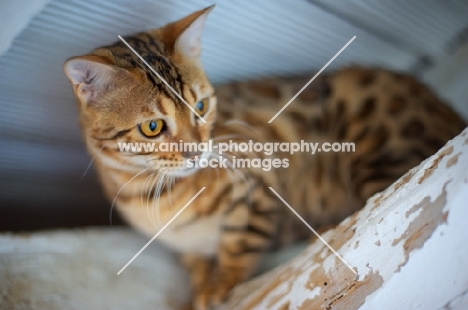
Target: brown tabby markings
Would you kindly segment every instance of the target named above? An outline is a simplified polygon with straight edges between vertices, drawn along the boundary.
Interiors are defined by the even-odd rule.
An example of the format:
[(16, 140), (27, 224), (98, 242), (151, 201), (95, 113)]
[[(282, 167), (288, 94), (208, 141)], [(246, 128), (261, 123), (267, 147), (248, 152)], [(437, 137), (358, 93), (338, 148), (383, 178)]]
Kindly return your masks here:
[(389, 100), (391, 100), (387, 109), (388, 113), (392, 115), (392, 116), (396, 116), (400, 113), (403, 112), (407, 105), (407, 101), (406, 100), (403, 96), (399, 95), (395, 95), (394, 97)]
[[(136, 228), (152, 238), (204, 185), (206, 190), (157, 238), (179, 252), (191, 275), (194, 308), (207, 309), (220, 303), (233, 286), (251, 276), (263, 252), (311, 235), (308, 229), (267, 189), (270, 185), (281, 195), (315, 228), (336, 223), (361, 207), (369, 196), (385, 188), (412, 167), (435, 152), (465, 127), (465, 123), (436, 97), (431, 91), (411, 77), (382, 70), (353, 67), (322, 77), (313, 83), (268, 127), (267, 121), (308, 81), (308, 77), (236, 83), (219, 87), (216, 96), (198, 61), (200, 46), (199, 41), (204, 20), (210, 9), (205, 9), (194, 13), (179, 21), (158, 29), (126, 37), (126, 41), (192, 106), (204, 99), (209, 99), (209, 108), (204, 117), (208, 124), (200, 123), (185, 105), (121, 42), (99, 48), (87, 55), (72, 58), (66, 62), (65, 69), (79, 101), (81, 123), (87, 147), (93, 157), (106, 194), (110, 200), (116, 199), (116, 209)], [(218, 142), (232, 139), (239, 142), (247, 140), (274, 142), (332, 142), (339, 141), (356, 142), (355, 153), (274, 154), (280, 158), (289, 158), (289, 169), (274, 169), (268, 172), (258, 169), (203, 169), (180, 177), (177, 173), (186, 173), (186, 163), (192, 154), (178, 152), (138, 154), (119, 152), (116, 142), (201, 142), (210, 139)], [(167, 127), (156, 138), (147, 138), (141, 134), (138, 125), (152, 119), (163, 119)], [(229, 154), (239, 157), (268, 157), (263, 154)], [(230, 123), (234, 118), (252, 126)]]

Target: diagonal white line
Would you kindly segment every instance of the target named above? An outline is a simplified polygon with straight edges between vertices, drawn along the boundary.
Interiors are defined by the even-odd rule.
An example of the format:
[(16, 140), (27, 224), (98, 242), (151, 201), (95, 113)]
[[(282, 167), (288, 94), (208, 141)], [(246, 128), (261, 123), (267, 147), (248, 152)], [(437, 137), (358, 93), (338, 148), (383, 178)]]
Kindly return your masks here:
[(357, 272), (339, 255), (322, 237), (294, 210), (272, 187), (268, 187), (288, 208), (306, 225), (323, 243), (341, 260), (356, 276)]
[(132, 263), (142, 252), (145, 248), (149, 246), (149, 244), (153, 242), (171, 223), (187, 208), (190, 204), (206, 187), (203, 187), (198, 193), (187, 202), (183, 208), (179, 210), (169, 222), (165, 224), (151, 240), (147, 242), (147, 243), (140, 251), (136, 253), (133, 257), (117, 274), (118, 275), (124, 271), (130, 263)]
[(328, 67), (330, 63), (334, 61), (336, 57), (337, 57), (353, 42), (356, 37), (357, 36), (353, 36), (353, 38), (336, 54), (316, 75), (301, 89), (299, 91), (283, 108), (279, 111), (278, 111), (276, 115), (271, 118), (268, 122), (269, 123), (270, 123), (285, 109), (291, 104), (293, 100), (295, 100), (298, 95), (311, 83), (312, 83), (317, 76), (324, 70)]
[(159, 73), (146, 62), (143, 57), (138, 54), (126, 41), (125, 39), (119, 35), (118, 34), (118, 38), (136, 55), (153, 73), (171, 90), (183, 103), (185, 103), (188, 108), (198, 117), (205, 123), (207, 123), (190, 105), (190, 104), (185, 101), (181, 96), (181, 95), (176, 92), (162, 77)]

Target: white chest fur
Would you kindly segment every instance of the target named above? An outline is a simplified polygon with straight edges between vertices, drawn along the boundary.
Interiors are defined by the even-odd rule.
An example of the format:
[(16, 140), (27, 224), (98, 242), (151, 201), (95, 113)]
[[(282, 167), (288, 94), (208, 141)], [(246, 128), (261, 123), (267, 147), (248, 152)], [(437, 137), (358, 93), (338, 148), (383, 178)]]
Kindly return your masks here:
[[(181, 253), (198, 253), (204, 255), (212, 255), (217, 252), (220, 234), (221, 214), (217, 212), (210, 216), (203, 216), (193, 219), (194, 213), (187, 208), (168, 225), (156, 238), (154, 242), (161, 242), (175, 251)], [(135, 208), (130, 206), (119, 208), (122, 214), (131, 224), (135, 228), (150, 238), (154, 237), (170, 220), (176, 214), (172, 213), (167, 213), (158, 220), (147, 215), (149, 214), (141, 208)]]
[(204, 255), (211, 255), (217, 253), (220, 234), (219, 230), (221, 214), (215, 214), (208, 217), (202, 217), (188, 224), (184, 224), (183, 226), (177, 225), (179, 221), (172, 223), (158, 237), (159, 240), (172, 249), (178, 252), (185, 253), (198, 253)]

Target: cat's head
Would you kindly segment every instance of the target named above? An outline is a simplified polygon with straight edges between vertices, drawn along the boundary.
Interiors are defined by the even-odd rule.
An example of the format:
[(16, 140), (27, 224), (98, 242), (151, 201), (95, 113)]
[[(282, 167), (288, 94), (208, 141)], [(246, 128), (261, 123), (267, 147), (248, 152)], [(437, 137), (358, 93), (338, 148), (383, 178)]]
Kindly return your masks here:
[(216, 99), (213, 88), (203, 71), (199, 58), (201, 50), (200, 39), (207, 16), (213, 7), (209, 7), (163, 27), (123, 38), (164, 80), (163, 82), (122, 40), (112, 45), (99, 48), (89, 54), (70, 58), (64, 63), (64, 71), (73, 85), (74, 92), (79, 102), (81, 123), (88, 149), (101, 162), (118, 169), (138, 170), (143, 168), (162, 169), (171, 174), (181, 176), (190, 174), (194, 169), (187, 169), (187, 161), (195, 156), (200, 155), (193, 152), (178, 150), (159, 152), (143, 149), (139, 152), (121, 151), (122, 143), (151, 143), (159, 149), (160, 143), (201, 142), (209, 140), (216, 113)]

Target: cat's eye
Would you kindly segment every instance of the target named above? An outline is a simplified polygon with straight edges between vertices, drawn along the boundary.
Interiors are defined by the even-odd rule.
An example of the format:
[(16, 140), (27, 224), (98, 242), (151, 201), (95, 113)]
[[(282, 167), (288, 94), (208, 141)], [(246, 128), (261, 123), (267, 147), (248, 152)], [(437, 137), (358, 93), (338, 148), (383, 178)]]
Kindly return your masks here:
[(194, 109), (200, 116), (203, 116), (207, 111), (209, 107), (209, 100), (210, 99), (206, 98), (196, 103)]
[(152, 120), (146, 121), (140, 124), (139, 126), (141, 133), (147, 137), (154, 137), (158, 135), (163, 129), (165, 124), (163, 120), (159, 119), (155, 120)]

